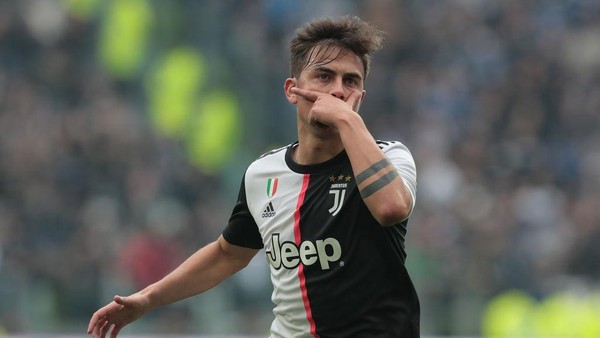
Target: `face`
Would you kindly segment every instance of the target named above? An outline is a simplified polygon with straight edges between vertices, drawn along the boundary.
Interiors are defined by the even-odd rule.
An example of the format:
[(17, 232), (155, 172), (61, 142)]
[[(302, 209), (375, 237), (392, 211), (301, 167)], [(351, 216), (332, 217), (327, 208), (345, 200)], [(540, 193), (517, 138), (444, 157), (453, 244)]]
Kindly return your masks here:
[[(311, 108), (313, 103), (306, 100), (301, 99), (288, 91), (293, 87), (308, 89), (332, 95), (344, 101), (348, 98), (351, 93), (356, 91), (360, 91), (364, 94), (364, 70), (362, 62), (356, 54), (336, 47), (327, 49), (319, 50), (320, 47), (314, 47), (318, 48), (312, 53), (307, 65), (298, 77), (290, 78), (286, 80), (285, 85), (286, 96), (291, 103), (297, 105), (300, 122), (307, 122), (302, 118), (306, 117)], [(322, 126), (311, 126), (317, 129), (323, 129)]]

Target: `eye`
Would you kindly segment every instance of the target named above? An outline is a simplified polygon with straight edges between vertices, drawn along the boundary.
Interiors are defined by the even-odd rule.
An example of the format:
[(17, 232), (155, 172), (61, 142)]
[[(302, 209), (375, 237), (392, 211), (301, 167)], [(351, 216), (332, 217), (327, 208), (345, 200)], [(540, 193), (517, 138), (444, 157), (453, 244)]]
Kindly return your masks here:
[(354, 76), (349, 76), (344, 79), (344, 82), (346, 85), (356, 87), (360, 85), (361, 81), (360, 77)]
[(317, 78), (324, 81), (329, 79), (330, 77), (330, 75), (326, 73), (319, 73), (318, 75), (317, 73)]

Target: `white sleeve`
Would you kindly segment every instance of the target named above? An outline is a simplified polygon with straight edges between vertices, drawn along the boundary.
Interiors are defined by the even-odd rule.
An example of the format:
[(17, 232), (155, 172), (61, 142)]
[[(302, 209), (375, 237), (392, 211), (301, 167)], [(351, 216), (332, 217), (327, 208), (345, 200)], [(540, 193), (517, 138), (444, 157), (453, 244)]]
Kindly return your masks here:
[(395, 141), (391, 142), (381, 142), (382, 150), (387, 158), (389, 159), (396, 169), (398, 173), (403, 180), (411, 195), (412, 201), (411, 209), (409, 215), (412, 214), (416, 200), (417, 176), (416, 165), (412, 155), (407, 147), (400, 142)]

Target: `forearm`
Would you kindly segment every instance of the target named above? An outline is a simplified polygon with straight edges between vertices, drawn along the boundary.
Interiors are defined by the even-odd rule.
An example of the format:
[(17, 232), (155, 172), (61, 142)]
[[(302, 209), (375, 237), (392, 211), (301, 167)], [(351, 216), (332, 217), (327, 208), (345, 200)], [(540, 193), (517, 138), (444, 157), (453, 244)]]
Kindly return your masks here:
[(394, 167), (379, 147), (365, 125), (361, 117), (357, 114), (349, 114), (338, 126), (342, 142), (351, 162), (359, 190), (367, 206), (375, 218), (384, 226), (396, 224), (407, 217), (412, 207), (412, 196)]
[(238, 257), (223, 249), (221, 239), (209, 244), (196, 252), (187, 259), (178, 267), (162, 279), (140, 291), (140, 294), (145, 295), (148, 299), (152, 308), (163, 306), (204, 292), (217, 285), (247, 265), (252, 256)]

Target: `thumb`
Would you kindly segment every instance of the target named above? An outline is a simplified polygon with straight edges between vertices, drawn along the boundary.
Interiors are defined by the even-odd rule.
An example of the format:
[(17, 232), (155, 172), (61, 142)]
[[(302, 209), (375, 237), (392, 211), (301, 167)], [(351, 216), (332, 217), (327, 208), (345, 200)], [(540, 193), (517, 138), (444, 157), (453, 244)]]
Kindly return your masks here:
[(117, 295), (114, 296), (114, 301), (118, 304), (126, 306), (130, 306), (132, 305), (132, 301), (127, 297), (124, 297)]

